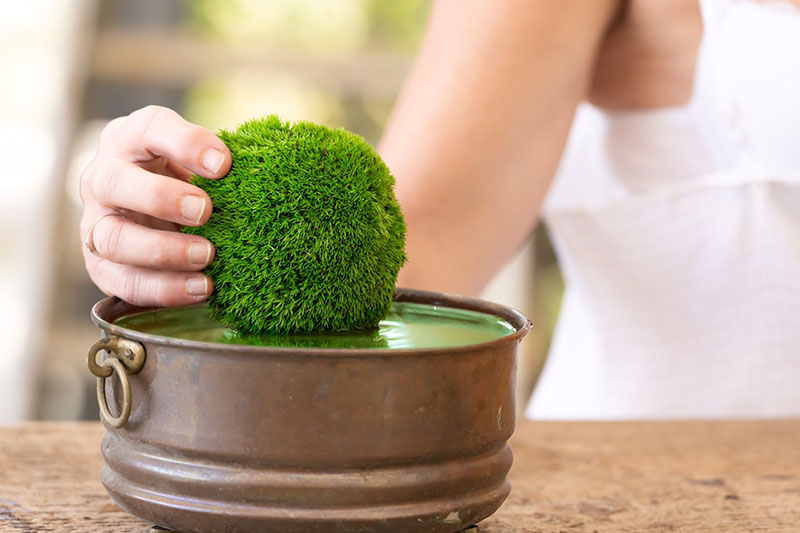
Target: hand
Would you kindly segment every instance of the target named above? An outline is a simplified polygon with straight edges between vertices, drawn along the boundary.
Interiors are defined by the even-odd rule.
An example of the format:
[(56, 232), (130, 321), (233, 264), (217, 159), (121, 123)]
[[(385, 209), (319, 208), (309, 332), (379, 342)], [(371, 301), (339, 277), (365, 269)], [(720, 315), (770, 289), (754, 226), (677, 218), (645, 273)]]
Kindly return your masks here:
[(101, 134), (97, 154), (81, 176), (80, 189), (84, 207), (81, 223), (81, 236), (96, 253), (84, 246), (83, 253), (87, 270), (94, 283), (104, 292), (140, 306), (174, 306), (190, 304), (205, 300), (213, 289), (211, 280), (200, 271), (212, 261), (215, 252), (211, 242), (201, 237), (179, 233), (183, 225), (198, 226), (207, 222), (212, 210), (211, 200), (204, 191), (189, 182), (193, 172), (205, 178), (217, 179), (227, 174), (231, 164), (230, 152), (222, 141), (206, 129), (188, 122), (174, 111), (159, 106), (149, 106), (110, 122)]

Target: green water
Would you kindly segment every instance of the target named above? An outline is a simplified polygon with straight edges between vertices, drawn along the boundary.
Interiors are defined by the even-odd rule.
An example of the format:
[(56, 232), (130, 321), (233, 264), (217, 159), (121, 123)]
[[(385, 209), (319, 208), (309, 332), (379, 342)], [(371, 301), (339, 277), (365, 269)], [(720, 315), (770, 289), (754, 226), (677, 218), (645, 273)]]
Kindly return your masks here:
[(211, 318), (207, 305), (164, 309), (122, 317), (114, 323), (119, 326), (145, 333), (187, 340), (210, 342), (281, 347), (310, 348), (368, 348), (373, 349), (428, 348), (460, 346), (484, 342), (515, 332), (513, 326), (501, 318), (491, 315), (473, 311), (406, 302), (394, 302), (390, 314), (379, 324), (378, 329), (342, 332), (287, 335), (240, 335)]

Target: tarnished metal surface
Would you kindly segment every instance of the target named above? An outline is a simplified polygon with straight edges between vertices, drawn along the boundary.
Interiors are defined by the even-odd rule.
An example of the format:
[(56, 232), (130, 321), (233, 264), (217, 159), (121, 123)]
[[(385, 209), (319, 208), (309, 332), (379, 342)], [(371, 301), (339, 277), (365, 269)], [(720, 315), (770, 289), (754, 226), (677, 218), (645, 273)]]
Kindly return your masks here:
[[(514, 428), (515, 347), (530, 328), (529, 320), (514, 310), (476, 300), (400, 289), (396, 299), (471, 309), (501, 316), (516, 328), (516, 333), (481, 344), (451, 348), (380, 350), (344, 349), (295, 349), (213, 344), (159, 337), (123, 329), (111, 324), (118, 317), (143, 310), (109, 297), (96, 305), (91, 318), (106, 334), (139, 342), (147, 351), (147, 362), (139, 373), (129, 377), (133, 407), (127, 424), (118, 430), (109, 425), (101, 448), (106, 465), (101, 479), (112, 497), (122, 508), (155, 524), (187, 533), (216, 531), (327, 532), (457, 532), (495, 512), (511, 490), (506, 479), (512, 456), (506, 442)], [(123, 397), (115, 381), (110, 382), (105, 399), (112, 406), (119, 406)]]

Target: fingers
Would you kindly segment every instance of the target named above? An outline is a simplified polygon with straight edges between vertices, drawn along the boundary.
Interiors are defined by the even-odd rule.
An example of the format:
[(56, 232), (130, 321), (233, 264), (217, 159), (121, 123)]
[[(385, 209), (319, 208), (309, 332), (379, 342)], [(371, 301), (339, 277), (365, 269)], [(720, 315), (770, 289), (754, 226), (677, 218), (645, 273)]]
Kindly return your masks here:
[(198, 226), (208, 221), (212, 208), (210, 199), (204, 191), (188, 182), (194, 173), (207, 178), (220, 178), (228, 172), (231, 162), (230, 152), (221, 140), (206, 129), (188, 122), (175, 112), (164, 107), (150, 106), (110, 122), (102, 133), (96, 157), (83, 173), (80, 183), (80, 193), (84, 203), (83, 235), (99, 214), (116, 211), (126, 212), (128, 217), (107, 217), (96, 223), (91, 236), (93, 246), (104, 258), (98, 257), (84, 250), (86, 266), (93, 281), (105, 292), (139, 305), (173, 306), (190, 304), (206, 299), (212, 290), (211, 279), (198, 271), (210, 263), (214, 255), (213, 246), (203, 238), (165, 230), (177, 228), (171, 224)]
[(103, 259), (117, 263), (156, 269), (188, 272), (201, 270), (211, 262), (214, 256), (214, 249), (211, 243), (202, 237), (169, 231), (162, 231), (142, 226), (120, 216), (110, 216), (99, 220), (92, 229), (91, 243)]
[(175, 163), (163, 157), (159, 157), (150, 161), (146, 161), (138, 164), (143, 168), (153, 173), (178, 179), (182, 181), (190, 182), (193, 174), (190, 170), (186, 169)]
[(130, 303), (141, 306), (162, 306), (167, 307), (193, 304), (207, 299), (213, 289), (211, 280), (202, 273), (173, 272), (153, 270), (135, 266), (118, 264), (95, 257), (89, 270), (90, 275), (95, 284), (106, 294), (114, 295)]
[(111, 121), (103, 131), (98, 152), (102, 152), (111, 157), (121, 158), (134, 162), (143, 162), (159, 157), (164, 157), (201, 176), (208, 178), (218, 178), (224, 176), (230, 168), (231, 158), (228, 148), (217, 136), (204, 128), (188, 122), (173, 110), (158, 106), (148, 106), (123, 117)]
[[(140, 306), (176, 306), (193, 304), (207, 299), (213, 289), (212, 281), (204, 274), (197, 271), (208, 265), (214, 257), (214, 250), (210, 243), (201, 237), (143, 227), (121, 216), (107, 216), (96, 222), (88, 238), (101, 257), (94, 255), (84, 248), (84, 256), (89, 274), (94, 283), (104, 292)], [(91, 225), (85, 215), (81, 231), (86, 232)]]
[(184, 225), (198, 226), (204, 224), (211, 214), (212, 208), (211, 200), (203, 190), (189, 183), (175, 179), (168, 179), (160, 175), (151, 173), (133, 163), (119, 159), (94, 161), (87, 177), (93, 199), (102, 206), (110, 208), (122, 208)]

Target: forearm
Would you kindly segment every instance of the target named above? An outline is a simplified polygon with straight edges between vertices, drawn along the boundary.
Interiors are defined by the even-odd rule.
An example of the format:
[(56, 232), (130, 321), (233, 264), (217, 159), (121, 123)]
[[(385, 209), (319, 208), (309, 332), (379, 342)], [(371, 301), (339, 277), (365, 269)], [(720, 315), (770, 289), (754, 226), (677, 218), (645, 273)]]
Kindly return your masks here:
[(435, 4), (421, 53), (399, 99), (379, 149), (397, 179), (397, 193), (407, 219), (409, 262), (401, 273), (399, 285), (476, 294), (522, 242), (535, 223), (539, 207), (559, 161), (577, 103), (582, 99), (590, 80), (596, 50), (614, 10), (615, 1), (567, 1), (533, 0), (495, 2), (443, 0)]

